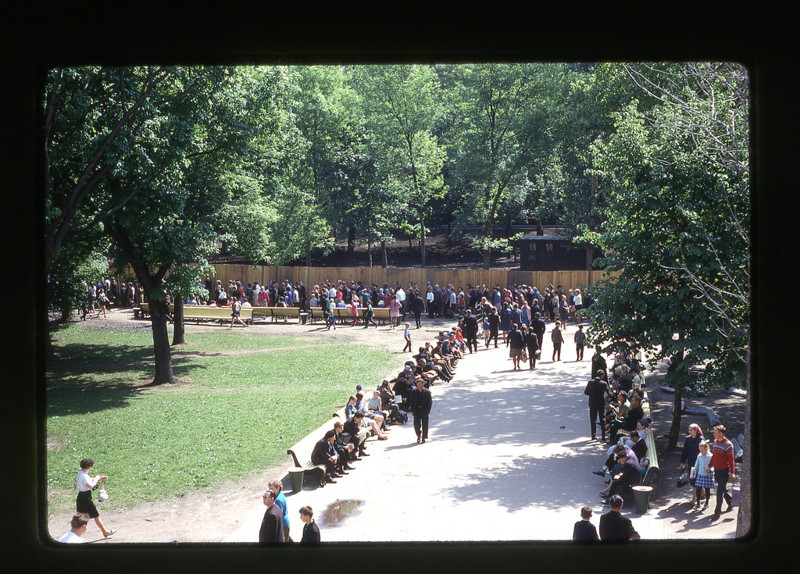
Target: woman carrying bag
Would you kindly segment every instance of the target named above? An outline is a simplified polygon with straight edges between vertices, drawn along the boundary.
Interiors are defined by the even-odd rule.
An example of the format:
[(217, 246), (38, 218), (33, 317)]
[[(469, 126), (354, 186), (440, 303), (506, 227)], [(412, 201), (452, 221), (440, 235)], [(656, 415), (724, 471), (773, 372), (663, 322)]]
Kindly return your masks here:
[[(92, 491), (99, 488), (101, 493), (104, 493), (103, 484), (109, 477), (98, 475), (92, 478), (89, 474), (93, 467), (94, 461), (90, 458), (86, 458), (80, 461), (80, 470), (77, 476), (77, 484), (78, 494), (76, 500), (76, 509), (78, 513), (85, 514), (94, 519), (97, 525), (100, 529), (104, 537), (107, 538), (115, 533), (115, 529), (109, 530), (105, 526), (100, 518), (99, 513), (92, 500)], [(103, 499), (108, 499), (106, 494)]]

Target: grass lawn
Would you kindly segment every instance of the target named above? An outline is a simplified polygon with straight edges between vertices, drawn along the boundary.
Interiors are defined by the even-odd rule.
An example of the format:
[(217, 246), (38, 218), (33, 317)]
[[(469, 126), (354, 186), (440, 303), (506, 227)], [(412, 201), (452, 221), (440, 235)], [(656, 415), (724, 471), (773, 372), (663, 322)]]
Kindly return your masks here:
[(256, 470), (287, 462), (286, 449), (331, 417), (331, 413), (342, 406), (357, 384), (376, 385), (391, 367), (390, 351), (325, 341), (313, 342), (293, 338), (224, 330), (186, 335), (188, 344), (173, 350), (173, 371), (185, 384), (141, 388), (153, 378), (152, 337), (149, 329), (96, 330), (76, 323), (54, 333), (56, 358), (46, 376), (47, 490), (49, 515), (74, 510), (75, 479), (82, 457), (96, 460), (92, 474), (109, 475), (107, 488), (116, 509), (185, 493), (196, 488), (218, 486), (224, 479), (243, 477)]

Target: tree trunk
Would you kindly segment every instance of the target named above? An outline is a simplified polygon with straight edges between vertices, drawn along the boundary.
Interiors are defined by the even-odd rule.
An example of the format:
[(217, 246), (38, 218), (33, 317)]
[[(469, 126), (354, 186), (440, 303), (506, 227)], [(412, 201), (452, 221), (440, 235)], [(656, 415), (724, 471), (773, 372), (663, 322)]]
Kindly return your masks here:
[(487, 242), (483, 253), (483, 259), (482, 268), (486, 270), (490, 269), (491, 263), (491, 248), (490, 244), (492, 237), (492, 224), (491, 220), (484, 221), (484, 227), (483, 231), (486, 242)]
[(682, 413), (681, 412), (681, 394), (676, 390), (674, 396), (673, 415), (672, 424), (670, 428), (668, 440), (668, 450), (676, 449), (680, 433)]
[[(680, 433), (681, 421), (681, 395), (677, 388), (677, 385), (672, 385), (676, 387), (674, 397), (673, 414), (673, 418), (668, 437), (668, 450), (676, 449)], [(684, 351), (682, 351), (676, 355), (677, 359), (677, 363), (675, 367), (676, 372), (683, 360)], [(682, 333), (679, 337), (683, 338)]]
[[(155, 359), (155, 376), (151, 384), (156, 385), (176, 382), (172, 370), (170, 345), (167, 329), (167, 318), (168, 306), (166, 302), (166, 295), (163, 290), (162, 282), (169, 269), (169, 265), (160, 266), (153, 275), (123, 227), (114, 219), (111, 224), (111, 231), (116, 240), (118, 245), (134, 272), (149, 300)], [(137, 298), (141, 298), (141, 293), (137, 291)]]
[(306, 254), (306, 267), (309, 268), (312, 266), (311, 253), (311, 249), (309, 249)]
[(183, 298), (179, 293), (175, 298), (174, 302), (173, 325), (173, 340), (172, 345), (178, 345), (185, 344), (184, 304)]
[(386, 241), (382, 241), (381, 244), (382, 256), (383, 260), (382, 267), (387, 269), (388, 265), (388, 254), (386, 246)]
[(157, 385), (176, 382), (173, 373), (171, 359), (171, 353), (168, 334), (167, 323), (167, 317), (168, 307), (165, 301), (154, 301), (151, 296), (149, 305), (153, 335), (155, 359), (155, 375), (151, 385)]
[(348, 264), (352, 264), (354, 255), (355, 237), (355, 229), (352, 225), (348, 226), (347, 245), (347, 260)]
[(425, 229), (424, 216), (422, 208), (418, 208), (418, 212), (420, 224), (420, 245), (421, 267), (426, 267), (426, 234)]

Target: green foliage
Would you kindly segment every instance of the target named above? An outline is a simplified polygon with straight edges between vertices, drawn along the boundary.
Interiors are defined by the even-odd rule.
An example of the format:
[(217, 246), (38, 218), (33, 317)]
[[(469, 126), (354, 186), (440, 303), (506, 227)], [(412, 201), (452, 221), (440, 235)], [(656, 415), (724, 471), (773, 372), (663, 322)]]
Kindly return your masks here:
[[(670, 375), (671, 383), (688, 392), (688, 366), (705, 362), (712, 380), (726, 386), (741, 384), (745, 371), (749, 334), (749, 241), (746, 231), (750, 226), (749, 181), (746, 173), (748, 128), (743, 116), (746, 108), (733, 87), (745, 84), (741, 69), (706, 64), (677, 69), (685, 73), (676, 77), (675, 70), (644, 66), (647, 78), (635, 69), (629, 73), (647, 88), (644, 95), (661, 101), (643, 112), (635, 100), (617, 115), (616, 132), (605, 142), (597, 141), (592, 149), (600, 178), (604, 220), (600, 232), (583, 236), (598, 245), (608, 254), (600, 263), (619, 276), (602, 284), (598, 292), (600, 304), (592, 313), (594, 342), (613, 342), (624, 336), (628, 346), (649, 351), (655, 359), (676, 355), (683, 358), (680, 368)], [(716, 106), (724, 102), (735, 110), (722, 116), (709, 113), (712, 95)], [(654, 82), (663, 73), (660, 85)], [(704, 89), (714, 84), (714, 91)]]

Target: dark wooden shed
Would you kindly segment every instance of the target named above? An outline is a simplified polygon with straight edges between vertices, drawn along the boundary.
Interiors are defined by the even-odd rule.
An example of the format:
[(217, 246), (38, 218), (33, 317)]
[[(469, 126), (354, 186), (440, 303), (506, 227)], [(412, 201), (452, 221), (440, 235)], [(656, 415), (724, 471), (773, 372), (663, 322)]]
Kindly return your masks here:
[(519, 247), (520, 257), (520, 269), (526, 271), (588, 270), (592, 270), (592, 263), (596, 255), (590, 246), (574, 244), (569, 236), (543, 235), (522, 237), (514, 243)]

